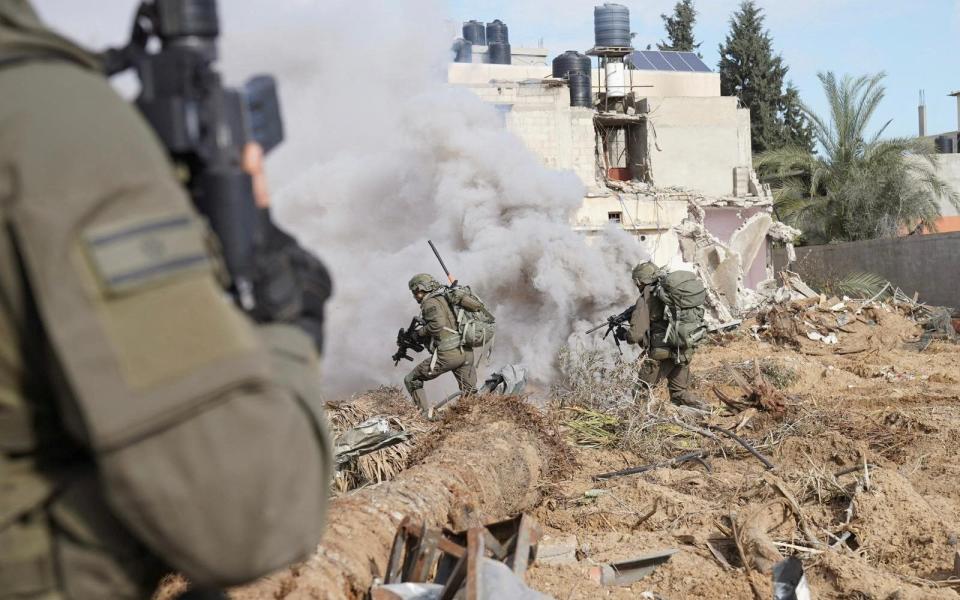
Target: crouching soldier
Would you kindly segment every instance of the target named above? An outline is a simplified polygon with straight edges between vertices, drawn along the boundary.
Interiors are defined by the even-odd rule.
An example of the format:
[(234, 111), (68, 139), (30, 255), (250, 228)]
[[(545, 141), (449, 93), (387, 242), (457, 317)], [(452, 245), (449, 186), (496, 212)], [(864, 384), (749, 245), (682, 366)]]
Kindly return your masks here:
[(640, 367), (639, 378), (652, 388), (665, 376), (671, 401), (675, 404), (707, 409), (707, 404), (695, 394), (689, 391), (690, 377), (689, 366), (696, 347), (706, 334), (706, 325), (703, 319), (705, 292), (703, 284), (693, 273), (684, 270), (664, 274), (651, 261), (637, 264), (631, 273), (640, 293), (629, 322), (629, 328), (617, 333), (627, 342), (647, 348), (648, 352)]
[(404, 379), (405, 386), (414, 401), (426, 417), (432, 419), (433, 409), (426, 399), (423, 389), (424, 383), (448, 372), (452, 372), (463, 395), (475, 394), (477, 377), (474, 350), (492, 342), (493, 332), (493, 318), (479, 299), (466, 287), (445, 287), (428, 274), (417, 274), (409, 281), (409, 289), (421, 308), (422, 326), (409, 334), (417, 337), (432, 354), (416, 366)]

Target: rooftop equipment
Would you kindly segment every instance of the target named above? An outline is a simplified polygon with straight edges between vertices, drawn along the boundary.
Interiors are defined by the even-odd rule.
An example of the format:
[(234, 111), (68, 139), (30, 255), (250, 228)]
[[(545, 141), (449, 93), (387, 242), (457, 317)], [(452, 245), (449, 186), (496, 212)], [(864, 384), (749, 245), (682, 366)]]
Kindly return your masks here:
[(490, 64), (500, 64), (507, 65), (511, 64), (511, 47), (509, 43), (492, 42), (488, 44), (488, 55)]
[(631, 46), (629, 11), (627, 7), (618, 4), (606, 3), (601, 6), (595, 6), (594, 12), (595, 46), (607, 48), (625, 48)]
[(452, 51), (454, 55), (454, 62), (461, 63), (472, 63), (472, 48), (473, 44), (468, 40), (458, 38), (453, 42)]
[(486, 39), (488, 46), (496, 43), (509, 44), (508, 28), (507, 25), (498, 19), (486, 24)]
[(553, 77), (564, 79), (568, 81), (570, 97), (570, 106), (593, 108), (591, 81), (592, 66), (590, 58), (573, 50), (569, 50), (555, 57), (552, 63), (552, 73)]
[(464, 39), (476, 45), (486, 45), (487, 41), (485, 27), (483, 22), (474, 20), (463, 23), (462, 33)]

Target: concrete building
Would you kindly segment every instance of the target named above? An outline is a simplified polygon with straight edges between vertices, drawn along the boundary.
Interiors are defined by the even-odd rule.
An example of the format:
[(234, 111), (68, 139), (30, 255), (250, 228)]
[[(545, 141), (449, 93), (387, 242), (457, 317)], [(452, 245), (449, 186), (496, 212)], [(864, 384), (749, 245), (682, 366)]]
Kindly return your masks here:
[[(943, 179), (954, 191), (960, 194), (960, 146), (960, 131), (951, 131), (927, 136), (925, 129), (925, 108), (924, 103), (921, 99), (919, 132), (921, 137), (926, 137), (934, 143), (937, 150), (937, 163), (936, 167), (937, 175)], [(960, 212), (948, 201), (942, 200), (940, 204), (942, 217), (937, 221), (937, 229), (939, 233), (954, 232), (960, 232)], [(960, 127), (960, 91), (956, 91), (949, 94), (957, 99), (957, 111), (958, 127)]]
[[(581, 208), (571, 218), (571, 226), (590, 236), (613, 223), (632, 233), (649, 248), (657, 264), (695, 263), (706, 279), (717, 278), (714, 283), (728, 306), (737, 307), (746, 288), (753, 288), (773, 276), (768, 234), (771, 227), (772, 196), (752, 172), (749, 110), (740, 108), (736, 98), (720, 96), (720, 76), (704, 66), (698, 71), (625, 69), (617, 94), (607, 89), (603, 61), (592, 63), (593, 108), (571, 106), (571, 91), (567, 80), (553, 77), (545, 51), (534, 60), (529, 49), (517, 49), (511, 65), (486, 64), (474, 45), (474, 63), (450, 63), (447, 82), (467, 88), (502, 112), (505, 128), (515, 134), (548, 168), (574, 171), (587, 189)], [(789, 243), (789, 231), (774, 229)]]

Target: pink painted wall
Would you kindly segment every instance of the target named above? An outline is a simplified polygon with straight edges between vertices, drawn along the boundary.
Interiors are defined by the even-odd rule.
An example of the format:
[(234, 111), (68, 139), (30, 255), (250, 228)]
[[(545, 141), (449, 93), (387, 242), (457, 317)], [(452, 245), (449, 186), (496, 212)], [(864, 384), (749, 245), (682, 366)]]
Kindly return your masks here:
[[(728, 243), (732, 234), (752, 215), (765, 211), (760, 207), (745, 208), (731, 207), (705, 207), (705, 226), (708, 231), (721, 240)], [(748, 268), (744, 268), (744, 284), (749, 288), (754, 288), (767, 278), (766, 269), (770, 248), (768, 243), (766, 248), (757, 253), (755, 260)]]

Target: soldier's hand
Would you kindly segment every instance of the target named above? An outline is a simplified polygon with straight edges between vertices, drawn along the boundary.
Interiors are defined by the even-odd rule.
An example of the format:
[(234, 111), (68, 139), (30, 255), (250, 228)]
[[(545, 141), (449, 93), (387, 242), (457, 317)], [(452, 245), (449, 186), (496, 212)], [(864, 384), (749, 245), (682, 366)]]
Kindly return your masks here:
[(615, 329), (614, 335), (618, 340), (623, 341), (627, 341), (627, 331), (624, 327), (620, 326)]

